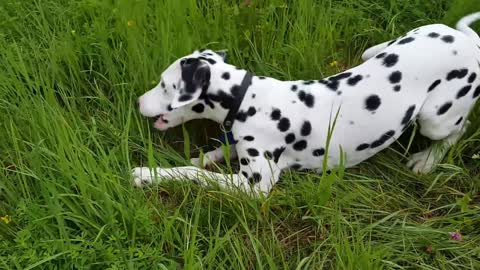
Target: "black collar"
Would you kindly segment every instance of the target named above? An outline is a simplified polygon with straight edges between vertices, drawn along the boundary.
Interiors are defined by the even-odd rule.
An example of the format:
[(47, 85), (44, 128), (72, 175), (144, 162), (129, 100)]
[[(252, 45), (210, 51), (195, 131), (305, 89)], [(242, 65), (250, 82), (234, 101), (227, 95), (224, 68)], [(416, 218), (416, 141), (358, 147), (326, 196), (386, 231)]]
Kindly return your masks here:
[(239, 90), (237, 94), (234, 98), (234, 101), (223, 123), (223, 126), (226, 131), (230, 131), (235, 119), (235, 117), (239, 109), (242, 102), (247, 91), (247, 90), (252, 83), (252, 79), (253, 75), (249, 72), (247, 71), (238, 90)]

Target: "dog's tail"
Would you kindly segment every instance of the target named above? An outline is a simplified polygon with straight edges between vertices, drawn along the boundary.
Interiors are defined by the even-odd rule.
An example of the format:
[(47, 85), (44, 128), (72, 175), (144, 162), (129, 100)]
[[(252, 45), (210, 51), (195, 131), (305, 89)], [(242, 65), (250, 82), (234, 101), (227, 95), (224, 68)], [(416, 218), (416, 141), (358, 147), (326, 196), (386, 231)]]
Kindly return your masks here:
[(480, 42), (480, 38), (478, 34), (472, 29), (468, 26), (479, 19), (480, 21), (480, 12), (476, 12), (468, 15), (462, 18), (457, 22), (456, 27), (457, 29), (465, 34), (470, 37), (476, 39), (477, 42)]

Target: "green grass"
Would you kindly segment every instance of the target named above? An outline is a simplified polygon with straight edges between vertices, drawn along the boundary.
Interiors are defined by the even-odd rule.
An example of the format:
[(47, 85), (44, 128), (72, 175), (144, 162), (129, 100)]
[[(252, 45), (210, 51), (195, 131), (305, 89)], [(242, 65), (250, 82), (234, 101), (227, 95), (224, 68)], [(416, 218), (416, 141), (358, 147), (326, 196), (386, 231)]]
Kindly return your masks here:
[[(233, 1), (168, 0), (163, 1), (131, 0), (36, 0), (28, 1), (2, 0), (0, 6), (0, 218), (0, 269), (356, 269), (480, 269), (480, 159), (473, 158), (480, 150), (480, 107), (476, 107), (470, 117), (472, 124), (468, 132), (434, 173), (417, 177), (404, 166), (408, 155), (427, 146), (427, 141), (416, 135), (409, 150), (411, 130), (390, 149), (352, 169), (340, 170), (324, 177), (312, 173), (286, 172), (268, 198), (258, 199), (212, 189), (204, 189), (188, 183), (168, 183), (143, 190), (132, 188), (130, 174), (131, 167), (146, 164), (168, 167), (187, 164), (186, 156), (198, 154), (199, 146), (211, 144), (207, 137), (218, 135), (218, 129), (208, 122), (187, 123), (191, 143), (185, 147), (181, 128), (162, 133), (152, 130), (150, 122), (138, 115), (135, 98), (156, 83), (160, 73), (171, 61), (200, 47), (230, 50), (230, 62), (258, 74), (287, 79), (321, 78), (357, 64), (364, 49), (424, 24), (442, 22), (453, 24), (463, 15), (478, 10), (478, 1), (422, 0), (352, 0), (252, 1), (252, 7)], [(462, 232), (462, 241), (450, 241), (448, 232)], [(7, 225), (5, 215), (12, 217)], [(337, 67), (328, 65), (335, 60)]]

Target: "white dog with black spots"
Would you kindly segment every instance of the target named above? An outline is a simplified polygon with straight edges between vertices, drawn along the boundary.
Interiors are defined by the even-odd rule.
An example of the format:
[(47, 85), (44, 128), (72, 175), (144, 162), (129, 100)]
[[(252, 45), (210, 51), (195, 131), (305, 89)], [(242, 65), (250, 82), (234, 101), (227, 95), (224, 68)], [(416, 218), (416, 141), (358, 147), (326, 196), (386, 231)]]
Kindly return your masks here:
[(333, 76), (319, 80), (280, 81), (274, 78), (253, 75), (246, 71), (225, 62), (226, 53), (207, 50), (200, 50), (177, 60), (162, 73), (160, 83), (139, 98), (139, 110), (144, 116), (156, 118), (154, 128), (165, 130), (194, 119), (210, 119), (224, 125), (234, 136), (235, 144), (231, 145), (230, 158), (239, 157), (240, 171), (236, 174), (223, 174), (210, 172), (200, 168), (223, 158), (222, 148), (206, 153), (202, 165), (199, 159), (192, 159), (193, 166), (169, 168), (154, 168), (140, 167), (133, 169), (134, 183), (139, 187), (165, 179), (190, 180), (205, 185), (211, 180), (217, 181), (220, 186), (226, 188), (236, 188), (257, 193), (268, 193), (279, 178), (281, 171), (288, 168), (301, 169), (322, 169), (328, 134), (335, 120), (329, 147), (327, 167), (332, 168), (344, 160), (345, 167), (351, 167), (369, 158), (393, 143), (412, 122), (417, 121), (421, 134), (434, 141), (431, 147), (413, 155), (407, 164), (415, 173), (428, 173), (441, 161), (449, 148), (459, 140), (468, 124), (467, 117), (480, 94), (480, 38), (468, 25), (480, 18), (480, 12), (461, 18), (456, 29), (440, 24), (422, 26), (397, 39), (377, 45), (365, 51), (362, 57), (365, 62), (360, 65)]

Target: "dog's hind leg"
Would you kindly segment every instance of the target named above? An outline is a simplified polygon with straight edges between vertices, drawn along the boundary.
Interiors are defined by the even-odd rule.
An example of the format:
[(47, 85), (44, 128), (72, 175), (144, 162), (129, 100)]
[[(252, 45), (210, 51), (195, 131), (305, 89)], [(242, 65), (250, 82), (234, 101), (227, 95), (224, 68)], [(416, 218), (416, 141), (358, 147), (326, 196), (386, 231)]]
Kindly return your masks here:
[(420, 174), (424, 174), (428, 173), (433, 170), (436, 165), (442, 161), (445, 155), (448, 151), (462, 136), (465, 133), (466, 129), (470, 123), (466, 121), (462, 128), (454, 132), (445, 138), (434, 142), (430, 147), (423, 151), (413, 154), (407, 164), (408, 167), (411, 168), (414, 173)]

